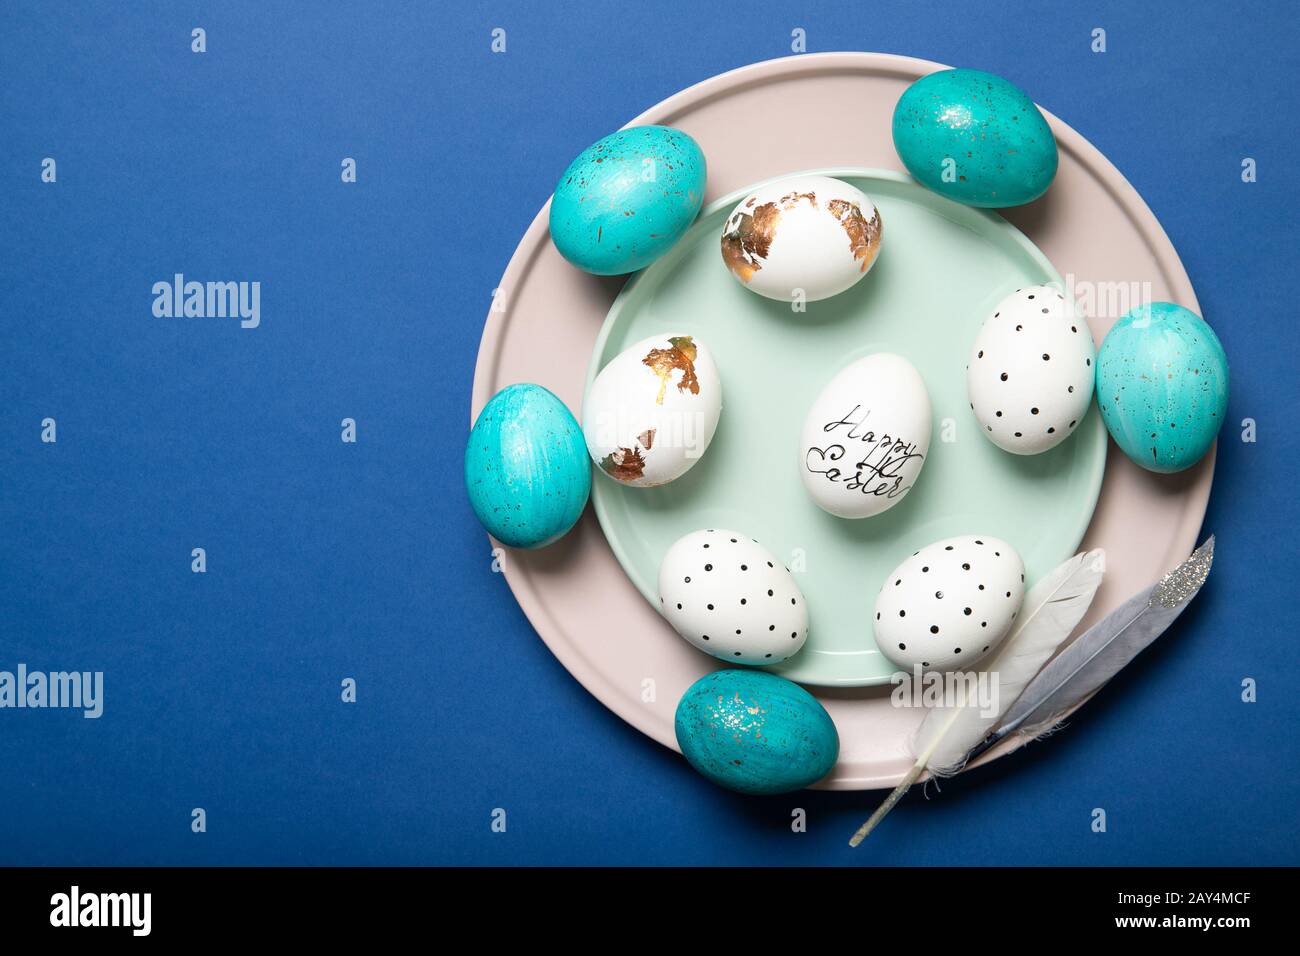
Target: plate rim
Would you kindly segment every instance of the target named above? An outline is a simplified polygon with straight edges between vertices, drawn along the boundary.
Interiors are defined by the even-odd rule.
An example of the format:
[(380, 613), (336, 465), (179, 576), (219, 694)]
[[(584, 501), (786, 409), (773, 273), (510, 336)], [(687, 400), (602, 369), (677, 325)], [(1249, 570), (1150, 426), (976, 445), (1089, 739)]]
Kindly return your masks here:
[[(815, 73), (871, 73), (915, 79), (952, 66), (936, 61), (896, 54), (861, 51), (840, 51), (789, 55), (744, 65), (699, 81), (644, 110), (625, 125), (669, 124), (684, 104), (702, 103), (731, 91), (739, 83), (751, 85)], [(528, 574), (509, 562), (503, 570), (508, 587), (539, 637), (570, 675), (618, 718), (667, 748), (678, 751), (671, 724), (664, 726), (629, 690), (616, 684), (593, 665), (579, 646), (572, 643), (549, 607), (537, 597)], [(1078, 132), (1038, 104), (1061, 149), (1075, 154), (1081, 166), (1101, 182), (1149, 245), (1169, 285), (1171, 297), (1201, 314), (1193, 286), (1171, 240), (1144, 200), (1113, 163)], [(492, 396), (501, 361), (501, 349), (511, 313), (489, 305), (475, 366), (468, 423), (470, 427)], [(1193, 550), (1204, 518), (1212, 485), (1218, 443), (1203, 458), (1204, 477), (1185, 491), (1184, 519), (1172, 535), (1163, 563), (1171, 568)], [(549, 196), (515, 247), (498, 287), (512, 290), (545, 248), (550, 202)], [(813, 789), (864, 790), (895, 787), (906, 770), (845, 773), (815, 785)], [(970, 766), (980, 766), (1018, 749), (1024, 742), (1012, 739), (992, 748)], [(488, 535), (492, 547), (502, 546)]]
[[(1003, 233), (1018, 246), (1048, 275), (1048, 281), (1065, 290), (1065, 280), (1047, 255), (1021, 230), (995, 210), (966, 206), (929, 190), (906, 173), (872, 167), (836, 166), (789, 172), (751, 183), (717, 198), (700, 210), (689, 229), (666, 255), (630, 276), (610, 306), (594, 341), (583, 387), (583, 407), (593, 382), (605, 364), (600, 359), (622, 311), (650, 272), (675, 257), (680, 258), (693, 234), (705, 229), (706, 219), (739, 203), (745, 196), (790, 178), (817, 176), (888, 181), (918, 191), (938, 214), (951, 210), (955, 218), (945, 217), (962, 229), (961, 218), (981, 220), (990, 228)], [(631, 563), (620, 535), (612, 534), (610, 509), (618, 494), (637, 494), (637, 490), (618, 487), (602, 475), (593, 475), (591, 503), (605, 540), (628, 579), (654, 610), (659, 611), (658, 602), (641, 582), (627, 570)], [(1109, 445), (1106, 428), (1098, 422), (1090, 425), (1093, 444), (1101, 447), (1089, 449), (1086, 505), (1079, 513), (1079, 520), (1070, 528), (1071, 549), (1077, 550), (1091, 524), (1103, 483)], [(892, 681), (892, 675), (868, 678), (810, 680), (789, 678), (804, 687), (849, 688), (885, 686)], [(1089, 415), (1099, 415), (1095, 393), (1088, 406)], [(753, 668), (780, 676), (786, 675), (769, 667)], [(1072, 440), (1084, 440), (1083, 428)]]

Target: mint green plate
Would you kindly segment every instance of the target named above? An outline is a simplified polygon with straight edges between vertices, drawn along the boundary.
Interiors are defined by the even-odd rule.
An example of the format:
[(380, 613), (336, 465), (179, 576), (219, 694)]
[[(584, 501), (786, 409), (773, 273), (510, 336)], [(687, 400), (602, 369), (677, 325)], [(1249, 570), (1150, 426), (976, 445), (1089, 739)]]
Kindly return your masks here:
[[(835, 298), (808, 304), (805, 314), (745, 290), (732, 276), (720, 256), (719, 239), (725, 217), (756, 185), (716, 200), (673, 250), (629, 281), (610, 309), (596, 343), (586, 382), (627, 346), (664, 331), (689, 331), (711, 348), (723, 381), (723, 409), (716, 435), (702, 459), (682, 478), (656, 489), (626, 488), (597, 473), (591, 487), (595, 511), (615, 555), (636, 587), (656, 608), (658, 563), (679, 536), (704, 527), (727, 527), (753, 536), (790, 567), (809, 604), (810, 636), (800, 655), (770, 670), (810, 685), (861, 686), (886, 683), (895, 669), (876, 649), (872, 628), (874, 599), (884, 577), (909, 554), (942, 537), (981, 533), (1003, 538), (1019, 549), (1030, 583), (1076, 552), (1091, 519), (1105, 466), (1106, 436), (1100, 417), (1092, 408), (1075, 434), (1051, 452), (1029, 458), (1007, 454), (982, 437), (966, 396), (965, 372), (969, 351), (980, 324), (1003, 296), (1026, 285), (1063, 282), (1049, 261), (1023, 234), (995, 213), (958, 205), (891, 171), (839, 168), (807, 172), (844, 179), (865, 191), (881, 210), (884, 238), (878, 261), (859, 285)], [(896, 507), (876, 517), (847, 521), (822, 512), (806, 494), (798, 474), (798, 443), (804, 416), (824, 385), (846, 364), (878, 350), (907, 356), (926, 382), (934, 413), (930, 454), (914, 487)]]

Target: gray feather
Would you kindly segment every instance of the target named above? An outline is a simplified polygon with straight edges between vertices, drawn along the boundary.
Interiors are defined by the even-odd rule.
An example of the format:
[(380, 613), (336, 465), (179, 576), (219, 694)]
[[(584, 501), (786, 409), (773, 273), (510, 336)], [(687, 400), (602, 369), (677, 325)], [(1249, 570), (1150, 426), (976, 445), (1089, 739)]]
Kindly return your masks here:
[(1214, 540), (1212, 535), (1190, 558), (1155, 585), (1136, 595), (1065, 648), (1030, 681), (992, 735), (977, 750), (982, 752), (1011, 734), (1036, 735), (1052, 728), (1067, 712), (1090, 696), (1162, 634), (1189, 604), (1204, 582), (1212, 563)]

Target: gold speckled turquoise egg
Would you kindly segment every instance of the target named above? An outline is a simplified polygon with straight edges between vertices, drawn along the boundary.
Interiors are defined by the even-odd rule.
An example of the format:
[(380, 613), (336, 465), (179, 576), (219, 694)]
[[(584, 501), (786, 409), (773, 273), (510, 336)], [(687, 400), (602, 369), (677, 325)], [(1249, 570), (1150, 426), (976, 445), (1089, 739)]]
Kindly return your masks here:
[(694, 220), (703, 201), (707, 171), (705, 157), (694, 139), (679, 130), (661, 126), (632, 127), (608, 135), (582, 152), (567, 168), (556, 187), (550, 207), (549, 226), (554, 245), (568, 261), (587, 272), (599, 275), (621, 275), (644, 268), (673, 246)]
[(829, 714), (811, 694), (791, 681), (766, 672), (747, 670), (723, 670), (704, 676), (689, 687), (677, 705), (674, 730), (683, 754), (694, 769), (717, 785), (745, 794), (780, 794), (810, 786), (830, 772), (838, 757), (839, 737)]
[(1186, 469), (1201, 459), (1209, 449), (1226, 417), (1229, 382), (1228, 365), (1224, 349), (1212, 329), (1196, 314), (1178, 304), (1156, 302), (1133, 309), (1112, 326), (1098, 353), (1096, 395), (1105, 425), (1118, 446), (1132, 461), (1152, 472), (1171, 473)]
[(914, 82), (900, 97), (893, 115), (892, 130), (896, 152), (912, 176), (929, 189), (958, 202), (976, 207), (1010, 207), (1030, 202), (1045, 193), (1056, 173), (1059, 159), (1057, 145), (1048, 123), (1031, 99), (1015, 85), (994, 74), (967, 69), (937, 71)]
[(590, 493), (590, 466), (582, 430), (564, 403), (546, 388), (532, 384), (516, 384), (503, 389), (489, 401), (476, 420), (467, 445), (464, 464), (466, 486), (472, 508), (486, 530), (505, 545), (522, 548), (538, 548), (550, 544), (568, 532), (581, 515)]

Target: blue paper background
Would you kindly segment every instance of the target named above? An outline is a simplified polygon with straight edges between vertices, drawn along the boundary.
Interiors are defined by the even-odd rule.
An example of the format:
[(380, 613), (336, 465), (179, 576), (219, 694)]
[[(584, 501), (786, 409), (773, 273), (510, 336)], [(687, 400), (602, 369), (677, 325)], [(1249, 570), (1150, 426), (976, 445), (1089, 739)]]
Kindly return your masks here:
[[(5, 2), (0, 15), (0, 668), (105, 670), (105, 716), (0, 709), (0, 863), (417, 863), (1300, 864), (1296, 593), (1297, 355), (1295, 217), (1296, 15), (1283, 4), (1106, 3), (1085, 14), (1062, 4), (770, 4), (632, 3), (64, 4)], [(878, 794), (809, 794), (755, 801), (720, 792), (602, 708), (550, 656), (489, 564), (488, 545), (467, 506), (460, 473), (473, 365), (491, 292), (518, 240), (573, 154), (665, 96), (726, 69), (788, 54), (791, 28), (807, 29), (809, 51), (868, 48), (1001, 72), (1089, 138), (1138, 188), (1173, 240), (1233, 364), (1230, 423), (1258, 420), (1257, 444), (1225, 430), (1206, 528), (1220, 536), (1214, 576), (1192, 612), (1052, 742), (948, 784), (937, 801), (913, 793), (863, 851), (844, 843)], [(243, 331), (231, 320), (153, 319), (151, 285), (180, 271), (195, 279), (262, 281), (262, 327)], [(359, 703), (339, 703), (341, 677), (359, 680)], [(359, 183), (340, 183), (341, 157), (358, 159)], [(208, 574), (190, 573), (190, 548), (207, 548)], [(808, 833), (790, 832), (790, 807), (809, 810)], [(358, 420), (359, 443), (339, 442), (341, 418)], [(43, 417), (58, 419), (58, 444), (38, 440)], [(208, 53), (190, 53), (191, 27), (207, 29)], [(39, 181), (43, 157), (58, 159), (58, 184)], [(492, 808), (508, 809), (508, 833), (489, 832)], [(208, 833), (191, 833), (190, 808), (207, 809)], [(1259, 182), (1240, 182), (1243, 156), (1258, 160)], [(1107, 809), (1108, 833), (1090, 832), (1091, 808)], [(508, 53), (492, 55), (489, 32), (508, 30)], [(1088, 50), (1094, 26), (1109, 32), (1104, 56)], [(1240, 702), (1242, 678), (1258, 680), (1258, 703)]]

